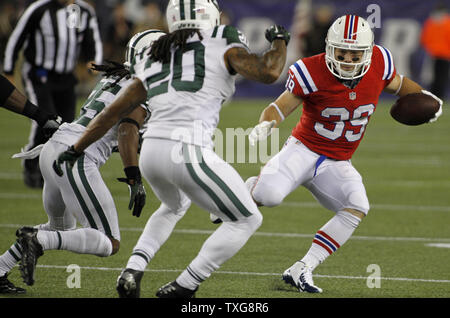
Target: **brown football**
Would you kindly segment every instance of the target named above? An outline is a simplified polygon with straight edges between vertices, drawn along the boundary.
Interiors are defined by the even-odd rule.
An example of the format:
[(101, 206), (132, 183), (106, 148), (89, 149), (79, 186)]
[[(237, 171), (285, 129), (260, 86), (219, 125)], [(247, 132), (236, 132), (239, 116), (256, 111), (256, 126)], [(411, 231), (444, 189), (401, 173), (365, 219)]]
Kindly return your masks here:
[(434, 117), (440, 106), (438, 101), (432, 97), (428, 95), (421, 93), (413, 93), (400, 97), (391, 108), (390, 111), (391, 116), (397, 121), (403, 124), (408, 125), (420, 125), (428, 122), (432, 118)]

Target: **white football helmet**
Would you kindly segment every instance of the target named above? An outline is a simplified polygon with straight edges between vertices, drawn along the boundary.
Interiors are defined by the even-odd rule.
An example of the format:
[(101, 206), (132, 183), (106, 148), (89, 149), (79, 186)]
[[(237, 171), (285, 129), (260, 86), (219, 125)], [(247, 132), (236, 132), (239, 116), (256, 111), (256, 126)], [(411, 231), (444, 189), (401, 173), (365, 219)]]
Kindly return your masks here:
[[(327, 66), (331, 73), (341, 79), (350, 80), (362, 77), (366, 74), (370, 67), (373, 47), (374, 43), (374, 35), (368, 22), (364, 19), (355, 15), (346, 15), (338, 18), (329, 28), (325, 42), (326, 46), (325, 58)], [(335, 49), (339, 48), (347, 50), (361, 50), (363, 54), (360, 62), (356, 63), (346, 63), (342, 61), (338, 61), (335, 57)], [(350, 70), (344, 70), (341, 66), (355, 66)]]
[(138, 33), (133, 36), (129, 41), (126, 48), (125, 57), (125, 64), (124, 62), (125, 67), (129, 68), (133, 59), (135, 55), (143, 49), (151, 45), (155, 41), (165, 34), (165, 33), (159, 30), (154, 29), (150, 29)]
[(166, 16), (169, 32), (171, 32), (182, 29), (209, 29), (220, 24), (220, 12), (217, 0), (170, 0), (166, 12)]

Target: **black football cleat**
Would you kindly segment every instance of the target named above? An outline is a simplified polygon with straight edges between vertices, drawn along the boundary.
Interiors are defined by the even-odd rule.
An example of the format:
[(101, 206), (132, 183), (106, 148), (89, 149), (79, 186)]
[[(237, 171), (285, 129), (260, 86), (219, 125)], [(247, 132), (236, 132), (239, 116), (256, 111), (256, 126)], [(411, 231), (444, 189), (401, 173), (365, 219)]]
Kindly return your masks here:
[(191, 298), (195, 298), (195, 293), (198, 289), (198, 287), (194, 290), (192, 290), (185, 288), (181, 286), (175, 281), (173, 281), (163, 286), (157, 291), (156, 296), (160, 298), (180, 298), (184, 299)]
[(36, 236), (38, 231), (37, 229), (29, 227), (22, 227), (16, 231), (17, 241), (22, 248), (22, 257), (19, 269), (24, 282), (30, 286), (34, 284), (34, 274), (38, 258), (43, 255), (43, 250), (42, 246), (38, 241)]
[(7, 279), (7, 273), (4, 274), (6, 275), (0, 276), (0, 294), (25, 294), (26, 292), (26, 290), (22, 288), (18, 287), (17, 287), (11, 282)]
[(131, 269), (124, 269), (121, 273), (117, 280), (116, 289), (119, 295), (119, 298), (140, 298), (140, 283), (144, 272)]

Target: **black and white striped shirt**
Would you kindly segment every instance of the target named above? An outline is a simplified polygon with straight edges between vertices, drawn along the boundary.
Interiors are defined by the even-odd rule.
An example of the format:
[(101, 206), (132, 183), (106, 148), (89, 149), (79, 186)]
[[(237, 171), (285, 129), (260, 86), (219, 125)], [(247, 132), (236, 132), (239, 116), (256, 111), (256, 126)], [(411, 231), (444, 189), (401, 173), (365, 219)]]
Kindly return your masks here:
[(38, 0), (30, 5), (22, 15), (9, 39), (5, 52), (4, 69), (5, 74), (12, 74), (19, 52), (23, 47), (26, 62), (37, 68), (42, 68), (60, 74), (71, 73), (74, 69), (80, 53), (89, 61), (95, 61), (98, 65), (103, 61), (103, 49), (96, 15), (93, 7), (81, 0), (76, 0), (73, 4), (66, 7), (55, 0)]

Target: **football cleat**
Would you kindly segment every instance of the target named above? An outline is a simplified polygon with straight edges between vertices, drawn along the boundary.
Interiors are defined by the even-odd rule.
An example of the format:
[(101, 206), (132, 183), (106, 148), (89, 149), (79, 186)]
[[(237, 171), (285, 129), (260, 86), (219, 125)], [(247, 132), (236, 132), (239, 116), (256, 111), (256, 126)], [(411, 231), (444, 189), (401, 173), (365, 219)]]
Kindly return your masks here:
[(184, 299), (189, 298), (195, 298), (195, 293), (198, 289), (198, 287), (194, 290), (192, 290), (185, 288), (181, 286), (175, 281), (173, 281), (163, 286), (157, 291), (156, 296), (160, 298), (180, 298)]
[(16, 231), (17, 241), (22, 248), (22, 257), (19, 269), (24, 282), (30, 286), (34, 284), (34, 274), (38, 258), (43, 255), (43, 249), (41, 245), (38, 241), (36, 236), (38, 231), (37, 229), (29, 227), (22, 227)]
[(119, 298), (140, 298), (140, 283), (144, 272), (126, 268), (121, 273), (117, 280), (117, 284), (116, 289), (119, 295)]
[(0, 294), (25, 294), (26, 292), (26, 290), (22, 288), (18, 287), (17, 287), (11, 282), (7, 279), (7, 273), (4, 274), (6, 275), (0, 276)]
[[(297, 262), (295, 265), (288, 269), (283, 273), (282, 278), (286, 283), (298, 288), (299, 292), (318, 293), (322, 293), (322, 289), (316, 286), (313, 281), (312, 274), (312, 270), (306, 265), (302, 262)], [(297, 275), (295, 275), (291, 272), (297, 271)], [(293, 267), (297, 265), (297, 268)], [(299, 269), (298, 266), (302, 266)], [(295, 277), (298, 276), (298, 278)]]

